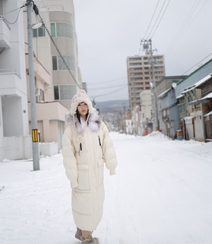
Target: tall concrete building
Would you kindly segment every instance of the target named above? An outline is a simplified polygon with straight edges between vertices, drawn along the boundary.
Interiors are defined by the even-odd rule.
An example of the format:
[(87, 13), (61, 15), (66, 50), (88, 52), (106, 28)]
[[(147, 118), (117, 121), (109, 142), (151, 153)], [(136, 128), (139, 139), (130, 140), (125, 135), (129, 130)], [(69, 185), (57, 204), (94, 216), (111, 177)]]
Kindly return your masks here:
[[(140, 93), (144, 90), (150, 90), (150, 82), (153, 82), (152, 71), (152, 67), (149, 61), (151, 58), (150, 54), (146, 51), (146, 55), (142, 56), (134, 55), (136, 56), (131, 56), (127, 57), (127, 63), (128, 85), (129, 99), (131, 111), (133, 107), (137, 105), (140, 106), (141, 102), (141, 100)], [(159, 82), (161, 78), (165, 76), (165, 69), (164, 56), (162, 55), (153, 55), (154, 63), (154, 79), (156, 83)]]

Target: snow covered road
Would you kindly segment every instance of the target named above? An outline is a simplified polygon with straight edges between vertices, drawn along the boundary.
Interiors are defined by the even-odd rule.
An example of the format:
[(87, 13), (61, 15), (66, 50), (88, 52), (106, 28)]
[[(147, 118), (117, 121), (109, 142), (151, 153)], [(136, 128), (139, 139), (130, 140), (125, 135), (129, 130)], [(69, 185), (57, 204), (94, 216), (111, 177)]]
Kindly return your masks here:
[[(100, 238), (100, 244), (208, 244), (212, 244), (212, 143), (203, 143), (192, 141), (174, 141), (167, 138), (160, 133), (155, 132), (145, 137), (137, 137), (111, 133), (114, 143), (119, 163), (116, 176), (109, 176), (109, 172), (105, 170), (105, 182), (106, 196), (103, 219), (94, 235)], [(75, 228), (72, 218), (71, 209), (71, 191), (64, 172), (61, 153), (52, 157), (41, 158), (41, 171), (32, 172), (32, 161), (5, 161), (0, 164), (0, 244), (42, 244), (47, 243), (56, 244), (81, 243), (74, 238)]]

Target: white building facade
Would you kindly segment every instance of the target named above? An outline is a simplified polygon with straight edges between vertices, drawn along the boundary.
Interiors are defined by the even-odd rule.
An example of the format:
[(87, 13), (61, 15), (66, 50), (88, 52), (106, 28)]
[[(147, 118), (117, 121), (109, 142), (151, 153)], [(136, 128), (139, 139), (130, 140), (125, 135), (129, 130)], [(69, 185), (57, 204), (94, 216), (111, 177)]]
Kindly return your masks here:
[[(50, 0), (36, 1), (35, 2), (39, 10), (41, 18), (42, 18), (48, 31), (43, 27), (33, 31), (33, 46), (35, 55), (39, 61), (46, 69), (49, 72), (51, 80), (51, 85), (47, 86), (48, 92), (48, 101), (55, 101), (59, 102), (69, 110), (71, 99), (78, 89), (82, 89), (84, 88), (78, 63), (78, 55), (77, 38), (75, 24), (75, 18), (73, 0), (60, 0), (54, 1)], [(36, 24), (35, 14), (33, 14), (33, 23)], [(27, 25), (26, 22), (26, 12), (25, 15), (25, 30)], [(27, 40), (27, 31), (25, 34), (25, 40)]]
[(24, 44), (23, 15), (22, 11), (11, 11), (18, 8), (23, 5), (21, 0), (0, 0), (0, 162), (5, 156), (5, 149), (4, 140), (8, 141), (11, 137), (20, 137), (24, 140), (25, 137), (29, 135), (27, 99), (26, 76), (25, 57)]
[[(46, 143), (55, 148), (57, 148), (58, 153), (62, 147), (62, 137), (65, 127), (65, 114), (70, 107), (72, 97), (78, 89), (83, 88), (80, 70), (78, 64), (78, 57), (77, 42), (75, 24), (74, 6), (72, 0), (64, 0), (58, 1), (45, 0), (41, 1), (34, 1), (37, 6), (41, 17), (45, 25), (38, 29), (33, 29), (33, 44), (35, 68), (36, 103), (37, 117), (40, 143), (41, 152), (44, 145), (46, 148)], [(27, 43), (27, 15), (25, 10), (24, 13), (25, 39)], [(35, 14), (33, 12), (32, 19), (33, 24), (36, 24)], [(25, 52), (28, 52), (26, 44), (25, 48)], [(30, 98), (28, 95), (28, 100), (30, 103)], [(56, 147), (52, 143), (57, 143)], [(30, 105), (29, 107), (29, 113), (30, 115)], [(31, 124), (28, 125), (31, 129)], [(31, 120), (29, 115), (29, 121)]]
[[(82, 84), (81, 74), (78, 65), (78, 56), (74, 14), (73, 0), (43, 1), (34, 1), (38, 8), (47, 30), (44, 27), (33, 30), (34, 73), (35, 79), (34, 83), (36, 91), (36, 106), (38, 127), (40, 144), (40, 152), (46, 155), (57, 153), (62, 147), (61, 143), (62, 137), (65, 127), (65, 114), (69, 109), (72, 97), (78, 89), (86, 87), (86, 84)], [(28, 55), (28, 45), (27, 18), (26, 7), (20, 8), (26, 1), (16, 0), (0, 0), (0, 105), (0, 162), (5, 158), (16, 159), (30, 158), (32, 153), (31, 136), (31, 118), (30, 107)], [(32, 10), (32, 24), (36, 24), (35, 14)], [(45, 150), (47, 143), (49, 143), (49, 149)], [(47, 29), (50, 34), (48, 36)], [(59, 50), (59, 54), (56, 46)]]

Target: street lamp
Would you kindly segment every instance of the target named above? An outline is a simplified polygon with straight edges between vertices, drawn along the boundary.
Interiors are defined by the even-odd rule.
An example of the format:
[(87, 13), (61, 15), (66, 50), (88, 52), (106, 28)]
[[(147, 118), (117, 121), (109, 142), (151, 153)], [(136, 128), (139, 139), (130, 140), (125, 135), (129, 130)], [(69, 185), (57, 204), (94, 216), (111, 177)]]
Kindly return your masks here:
[[(35, 88), (34, 67), (33, 51), (32, 32), (32, 19), (31, 17), (32, 3), (34, 11), (36, 6), (32, 0), (28, 0), (26, 1), (27, 9), (27, 19), (28, 39), (28, 52), (29, 72), (29, 76), (30, 96), (31, 118), (32, 139), (32, 144), (33, 164), (33, 170), (40, 170), (39, 155), (38, 133), (37, 119), (36, 114), (36, 103)], [(35, 29), (40, 27), (40, 25), (36, 25), (38, 26), (34, 26)]]

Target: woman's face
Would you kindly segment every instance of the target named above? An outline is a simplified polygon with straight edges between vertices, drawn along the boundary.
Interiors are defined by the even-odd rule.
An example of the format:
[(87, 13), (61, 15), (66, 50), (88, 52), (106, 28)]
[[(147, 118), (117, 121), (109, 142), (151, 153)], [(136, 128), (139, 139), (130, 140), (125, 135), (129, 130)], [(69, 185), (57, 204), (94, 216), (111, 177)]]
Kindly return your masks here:
[(79, 114), (83, 117), (86, 116), (87, 112), (88, 114), (88, 105), (85, 103), (83, 102), (78, 105), (78, 110)]

